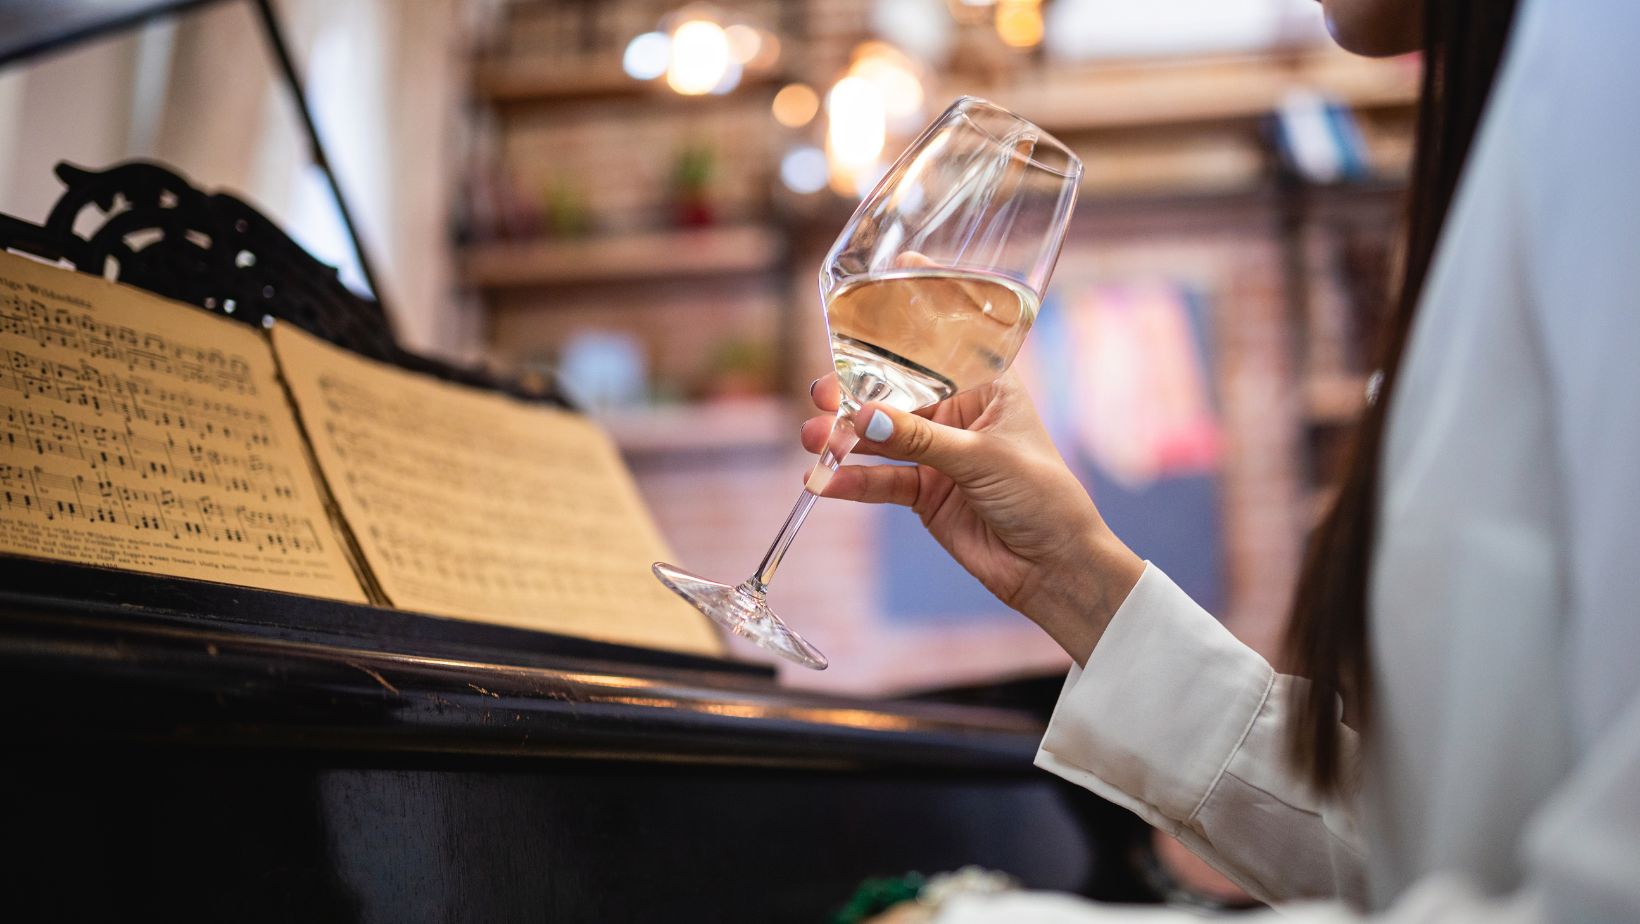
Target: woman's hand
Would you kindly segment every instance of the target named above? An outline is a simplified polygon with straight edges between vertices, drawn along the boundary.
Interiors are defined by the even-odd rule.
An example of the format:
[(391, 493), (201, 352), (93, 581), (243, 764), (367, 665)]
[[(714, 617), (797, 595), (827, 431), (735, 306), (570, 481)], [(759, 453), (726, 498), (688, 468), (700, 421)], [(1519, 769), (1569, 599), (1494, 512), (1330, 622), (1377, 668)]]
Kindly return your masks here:
[[(911, 466), (843, 465), (825, 488), (825, 496), (871, 503), (892, 503), (910, 507), (944, 548), (1000, 600), (1038, 623), (1079, 663), (1084, 663), (1116, 610), (1142, 574), (1143, 562), (1108, 529), (1089, 496), (1063, 462), (1018, 380), (1009, 372), (993, 385), (965, 392), (913, 415), (873, 404), (862, 407), (855, 421), (861, 440), (855, 452), (917, 463)], [(802, 444), (813, 453), (823, 448), (834, 418), (829, 414), (807, 420), (802, 429)], [(835, 412), (840, 398), (835, 375), (816, 380), (810, 392), (818, 409)]]

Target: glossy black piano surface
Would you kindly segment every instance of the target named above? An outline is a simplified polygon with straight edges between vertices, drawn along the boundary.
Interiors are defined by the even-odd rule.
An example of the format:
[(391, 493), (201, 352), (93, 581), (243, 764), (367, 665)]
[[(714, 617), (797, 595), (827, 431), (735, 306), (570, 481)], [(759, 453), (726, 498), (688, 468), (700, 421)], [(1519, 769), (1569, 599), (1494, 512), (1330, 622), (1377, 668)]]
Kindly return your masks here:
[(1029, 885), (1117, 898), (1144, 898), (1133, 872), (1133, 819), (1031, 767), (1041, 721), (1027, 712), (926, 702), (850, 700), (784, 691), (761, 669), (253, 590), (0, 557), (0, 702), (8, 737), (4, 776), (5, 890), (17, 920), (423, 921), (823, 921), (863, 877), (976, 863), (1014, 873)]

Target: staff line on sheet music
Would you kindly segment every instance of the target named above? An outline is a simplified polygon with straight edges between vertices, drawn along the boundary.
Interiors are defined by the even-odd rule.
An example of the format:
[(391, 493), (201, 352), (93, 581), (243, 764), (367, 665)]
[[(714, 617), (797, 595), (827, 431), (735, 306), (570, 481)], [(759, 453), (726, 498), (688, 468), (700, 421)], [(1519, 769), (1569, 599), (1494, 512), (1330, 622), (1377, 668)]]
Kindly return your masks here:
[[(403, 454), (390, 451), (380, 442), (327, 420), (323, 430), (332, 438), (337, 454), (360, 465), (348, 471), (392, 492), (410, 492), (417, 482), (430, 477), (441, 485), (439, 494), (421, 493), (432, 502), (470, 505), (470, 500), (455, 499), (459, 495), (473, 495), (480, 498), (494, 497), (493, 484), (469, 465), (461, 465), (451, 457), (417, 456), (411, 461)], [(545, 500), (566, 513), (595, 515), (603, 499), (588, 493), (594, 483), (592, 478), (552, 477), (541, 471), (514, 466), (507, 471), (508, 484), (514, 491)], [(504, 513), (513, 509), (503, 498), (494, 503)]]
[[(671, 597), (647, 575), (648, 548), (618, 509), (627, 502), (603, 475), (608, 465), (595, 445), (545, 436), (507, 408), (472, 402), (439, 403), (416, 391), (390, 391), (328, 369), (315, 377), (318, 416), (309, 431), (342, 465), (331, 473), (333, 488), (360, 509), (359, 534), (390, 589), (430, 605), (464, 613), (478, 609), (495, 616), (537, 620), (543, 599), (599, 605), (609, 619), (630, 609), (661, 607)], [(436, 444), (420, 438), (426, 432), (440, 433)]]
[(119, 429), (83, 423), (54, 412), (39, 412), (0, 403), (0, 446), (34, 452), (37, 456), (73, 458), (94, 469), (115, 469), (129, 472), (144, 480), (174, 478), (188, 484), (213, 484), (228, 492), (260, 495), (263, 499), (294, 497), (292, 474), (283, 466), (271, 464), (257, 452), (244, 455), (216, 450), (185, 436), (181, 443), (168, 431), (163, 441), (139, 435), (127, 423)]
[(207, 496), (187, 497), (167, 488), (152, 490), (131, 488), (108, 479), (89, 480), (80, 475), (68, 476), (46, 471), (40, 466), (29, 467), (0, 463), (0, 505), (40, 516), (46, 520), (75, 519), (166, 532), (179, 539), (186, 535), (233, 543), (248, 543), (260, 550), (299, 552), (313, 551), (321, 547), (320, 537), (310, 518), (254, 509), (244, 504), (222, 505)]
[[(441, 415), (408, 396), (386, 396), (333, 376), (320, 375), (319, 383), (326, 409), (333, 419), (345, 420), (352, 426), (370, 430), (372, 435), (424, 432), (439, 432), (442, 442), (452, 446), (484, 445), (486, 458), (534, 468), (560, 463), (565, 468), (595, 464), (595, 460), (579, 447), (564, 446), (549, 447), (541, 441), (511, 438), (504, 427), (497, 425), (498, 418), (480, 412), (465, 416)], [(543, 458), (543, 451), (552, 451), (558, 459)], [(498, 402), (513, 400), (493, 395)]]
[(324, 550), (321, 528), (310, 517), (257, 507), (256, 502), (279, 503), (297, 498), (296, 473), (268, 457), (279, 450), (267, 412), (238, 402), (260, 397), (249, 359), (230, 350), (198, 345), (100, 320), (88, 311), (52, 306), (24, 295), (0, 291), (0, 391), (18, 396), (0, 404), (0, 509), (49, 521), (72, 521), (180, 539), (207, 540), (248, 551), (304, 555)]
[(105, 373), (84, 359), (76, 367), (14, 350), (0, 349), (0, 388), (15, 391), (26, 400), (41, 396), (86, 409), (100, 417), (107, 413), (166, 426), (196, 431), (200, 436), (244, 440), (248, 446), (267, 445), (266, 415), (223, 402), (200, 400), (184, 392), (154, 386), (148, 378)]
[(171, 375), (184, 381), (249, 395), (257, 393), (248, 362), (243, 357), (212, 348), (199, 347), (121, 325), (103, 322), (88, 312), (49, 306), (42, 302), (16, 294), (0, 293), (0, 334), (10, 334), (37, 344), (40, 348), (55, 346), (124, 364), (130, 372), (140, 368)]

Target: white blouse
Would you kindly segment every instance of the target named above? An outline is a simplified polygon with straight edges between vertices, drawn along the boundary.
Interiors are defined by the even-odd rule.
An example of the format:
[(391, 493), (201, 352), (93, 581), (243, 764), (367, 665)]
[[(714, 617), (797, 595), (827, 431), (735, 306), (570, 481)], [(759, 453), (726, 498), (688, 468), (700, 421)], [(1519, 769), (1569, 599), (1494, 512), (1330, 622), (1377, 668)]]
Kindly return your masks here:
[[(1072, 670), (1038, 757), (1038, 765), (1132, 810), (1179, 839), (1255, 896), (1273, 903), (1327, 900), (1283, 911), (1297, 921), (1640, 922), (1640, 51), (1640, 3), (1635, 0), (1527, 0), (1436, 259), (1391, 411), (1370, 611), (1379, 723), (1360, 747), (1362, 787), (1349, 805), (1323, 803), (1289, 770), (1283, 755), (1287, 678), (1235, 639), (1154, 567), (1149, 566), (1082, 670)], [(1010, 895), (963, 901), (938, 918), (944, 924), (1185, 918), (1181, 912), (1102, 908), (1059, 896)]]

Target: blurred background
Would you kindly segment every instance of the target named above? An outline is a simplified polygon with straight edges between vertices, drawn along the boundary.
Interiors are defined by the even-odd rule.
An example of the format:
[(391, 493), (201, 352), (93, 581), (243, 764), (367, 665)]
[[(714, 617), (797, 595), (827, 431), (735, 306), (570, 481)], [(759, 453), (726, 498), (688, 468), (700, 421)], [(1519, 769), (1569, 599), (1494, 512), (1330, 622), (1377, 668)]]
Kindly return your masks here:
[[(1088, 166), (1075, 223), (1039, 321), (1018, 364), (1063, 451), (1119, 533), (1255, 647), (1274, 658), (1302, 541), (1322, 501), (1340, 439), (1362, 405), (1368, 341), (1391, 272), (1416, 100), (1416, 61), (1356, 59), (1331, 47), (1314, 0), (730, 0), (712, 5), (640, 0), (279, 0), (273, 3), (401, 341), (421, 353), (549, 377), (614, 434), (680, 563), (711, 576), (737, 580), (753, 567), (797, 494), (810, 459), (796, 444), (809, 381), (830, 368), (815, 272), (854, 204), (918, 130), (960, 94), (987, 97), (1037, 122), (1076, 150)], [(95, 168), (133, 157), (159, 160), (206, 189), (229, 189), (261, 208), (362, 291), (367, 285), (249, 3), (207, 5), (0, 71), (0, 211), (40, 222), (61, 190), (50, 170), (61, 159)], [(776, 608), (833, 658), (827, 673), (790, 669), (788, 682), (849, 692), (900, 692), (1059, 672), (1068, 662), (1051, 642), (950, 563), (907, 510), (824, 502), (811, 517), (772, 591)]]

